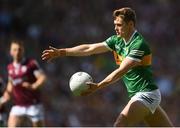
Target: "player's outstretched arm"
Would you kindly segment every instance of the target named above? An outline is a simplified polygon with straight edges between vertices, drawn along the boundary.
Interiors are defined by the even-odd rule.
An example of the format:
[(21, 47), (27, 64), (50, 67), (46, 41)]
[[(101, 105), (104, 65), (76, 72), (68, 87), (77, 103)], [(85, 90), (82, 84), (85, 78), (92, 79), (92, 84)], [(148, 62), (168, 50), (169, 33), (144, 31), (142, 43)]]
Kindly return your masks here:
[(50, 46), (49, 49), (43, 51), (42, 56), (42, 60), (48, 60), (48, 61), (55, 58), (59, 57), (68, 56), (88, 56), (93, 54), (97, 54), (101, 53), (106, 52), (109, 50), (104, 44), (105, 43), (96, 43), (94, 44), (84, 44), (70, 48), (66, 48), (58, 49)]

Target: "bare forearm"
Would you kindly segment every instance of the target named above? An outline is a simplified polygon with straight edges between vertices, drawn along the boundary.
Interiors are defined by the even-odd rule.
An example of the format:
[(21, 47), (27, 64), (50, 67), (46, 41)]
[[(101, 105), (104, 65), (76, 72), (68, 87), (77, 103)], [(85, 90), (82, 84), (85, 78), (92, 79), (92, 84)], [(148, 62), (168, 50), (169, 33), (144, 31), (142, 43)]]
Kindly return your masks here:
[(121, 64), (120, 67), (115, 70), (103, 80), (98, 84), (100, 89), (101, 88), (102, 88), (117, 81), (130, 69), (135, 66), (139, 65), (139, 62), (137, 62), (133, 60), (126, 58), (125, 58)]
[(0, 100), (1, 104), (3, 104), (7, 102), (11, 99), (12, 91), (13, 86), (11, 81), (9, 79), (7, 86), (7, 87), (4, 93), (3, 94), (2, 98), (1, 96), (1, 102)]
[(42, 57), (42, 60), (47, 60), (49, 61), (53, 59), (58, 57), (71, 56), (89, 56), (93, 54), (98, 54), (103, 53), (109, 51), (109, 49), (105, 46), (105, 42), (101, 42), (99, 43), (89, 44), (85, 44), (77, 46), (70, 48), (64, 48), (58, 49), (50, 46), (49, 49), (43, 51), (43, 53), (41, 57)]
[(103, 80), (98, 84), (99, 88), (102, 88), (107, 86), (116, 82), (123, 76), (126, 71), (119, 69), (117, 69), (110, 74)]
[(66, 55), (69, 56), (88, 56), (90, 55), (103, 53), (108, 51), (107, 47), (105, 46), (103, 42), (100, 43), (89, 44), (85, 44), (81, 45), (71, 48), (67, 48), (66, 51)]
[(3, 95), (0, 99), (1, 104), (5, 104), (7, 102), (11, 99), (11, 94), (7, 91), (5, 91)]
[(66, 48), (66, 55), (69, 56), (88, 56), (92, 54), (92, 52), (93, 54), (92, 49), (89, 44), (82, 44), (84, 45), (80, 45), (72, 48)]
[(32, 85), (34, 89), (40, 88), (40, 87), (44, 85), (42, 84), (44, 84), (46, 80), (46, 76), (43, 74), (44, 75), (40, 75), (35, 83), (32, 84), (34, 85)]

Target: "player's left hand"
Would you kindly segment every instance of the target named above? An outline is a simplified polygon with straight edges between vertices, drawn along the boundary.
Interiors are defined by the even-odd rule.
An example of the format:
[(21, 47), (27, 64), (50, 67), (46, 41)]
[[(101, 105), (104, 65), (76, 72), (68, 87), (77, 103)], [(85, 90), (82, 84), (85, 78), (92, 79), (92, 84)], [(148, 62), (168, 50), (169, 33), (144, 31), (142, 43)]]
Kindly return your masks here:
[(90, 87), (85, 91), (81, 93), (81, 96), (86, 96), (94, 92), (98, 89), (98, 83), (89, 82), (85, 83)]

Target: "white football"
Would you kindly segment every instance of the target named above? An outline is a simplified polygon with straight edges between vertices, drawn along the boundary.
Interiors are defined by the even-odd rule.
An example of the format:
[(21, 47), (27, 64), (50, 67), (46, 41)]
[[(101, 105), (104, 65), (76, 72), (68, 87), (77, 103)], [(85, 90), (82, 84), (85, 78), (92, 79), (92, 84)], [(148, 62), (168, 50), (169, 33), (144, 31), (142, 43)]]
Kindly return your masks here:
[(70, 89), (75, 96), (80, 96), (82, 92), (88, 89), (90, 87), (85, 83), (88, 82), (93, 82), (93, 81), (92, 77), (87, 73), (85, 72), (77, 72), (71, 76), (69, 83)]

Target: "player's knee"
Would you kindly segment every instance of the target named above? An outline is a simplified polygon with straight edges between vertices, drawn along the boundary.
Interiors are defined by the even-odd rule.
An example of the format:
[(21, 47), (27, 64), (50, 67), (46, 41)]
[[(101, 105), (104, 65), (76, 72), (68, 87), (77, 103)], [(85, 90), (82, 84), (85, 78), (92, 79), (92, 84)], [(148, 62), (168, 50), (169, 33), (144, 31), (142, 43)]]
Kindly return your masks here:
[(113, 126), (116, 127), (121, 127), (129, 125), (127, 124), (128, 120), (127, 122), (127, 117), (122, 114), (120, 114), (116, 120)]
[(44, 122), (42, 121), (36, 121), (38, 122), (33, 122), (33, 127), (44, 127)]

